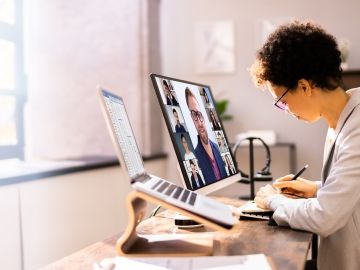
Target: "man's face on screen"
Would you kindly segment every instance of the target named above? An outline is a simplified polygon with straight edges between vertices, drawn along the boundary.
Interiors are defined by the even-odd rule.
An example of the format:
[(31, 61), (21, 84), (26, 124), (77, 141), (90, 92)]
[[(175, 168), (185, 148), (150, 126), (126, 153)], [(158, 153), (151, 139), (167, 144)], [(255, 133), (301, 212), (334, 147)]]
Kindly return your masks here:
[(189, 96), (188, 100), (188, 104), (189, 110), (191, 113), (191, 117), (198, 133), (203, 144), (208, 144), (208, 136), (204, 118), (200, 110), (200, 107), (195, 97), (191, 96)]
[(196, 168), (194, 164), (191, 164), (191, 169), (192, 173), (196, 174), (194, 173), (196, 173)]
[(173, 111), (174, 118), (176, 123), (178, 124), (180, 121), (179, 120), (178, 113), (175, 111)]
[(219, 136), (216, 138), (218, 142), (219, 147), (220, 145), (221, 147), (222, 142), (221, 144), (221, 137)]
[(215, 122), (216, 120), (215, 116), (213, 111), (210, 111), (210, 115), (213, 121)]

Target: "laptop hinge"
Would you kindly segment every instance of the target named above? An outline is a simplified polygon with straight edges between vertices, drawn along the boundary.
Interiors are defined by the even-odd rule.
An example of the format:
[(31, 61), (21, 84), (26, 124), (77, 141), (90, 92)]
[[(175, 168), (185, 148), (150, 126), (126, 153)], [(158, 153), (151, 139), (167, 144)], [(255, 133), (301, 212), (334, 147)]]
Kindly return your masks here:
[(146, 182), (146, 181), (151, 179), (150, 175), (149, 175), (146, 173), (139, 175), (135, 177), (135, 178), (131, 180), (131, 184), (138, 182)]

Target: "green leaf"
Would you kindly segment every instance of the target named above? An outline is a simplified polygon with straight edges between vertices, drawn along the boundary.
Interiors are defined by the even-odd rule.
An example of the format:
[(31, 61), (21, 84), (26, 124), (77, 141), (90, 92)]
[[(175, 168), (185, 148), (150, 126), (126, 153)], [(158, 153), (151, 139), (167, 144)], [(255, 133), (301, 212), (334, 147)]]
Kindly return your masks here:
[(225, 112), (227, 108), (229, 101), (227, 100), (217, 100), (215, 104), (217, 112), (219, 113), (220, 117), (222, 117), (222, 116)]
[(215, 103), (216, 111), (218, 112), (219, 116), (223, 121), (228, 120), (230, 120), (234, 117), (231, 115), (226, 114), (226, 111), (229, 104), (229, 100), (222, 99), (224, 100), (217, 100)]

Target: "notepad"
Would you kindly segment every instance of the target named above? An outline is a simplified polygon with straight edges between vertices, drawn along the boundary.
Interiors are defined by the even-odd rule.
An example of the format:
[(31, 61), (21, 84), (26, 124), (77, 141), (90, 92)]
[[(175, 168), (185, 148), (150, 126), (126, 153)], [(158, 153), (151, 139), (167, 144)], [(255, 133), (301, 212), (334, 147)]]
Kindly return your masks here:
[(256, 219), (269, 220), (271, 217), (273, 213), (274, 212), (270, 209), (265, 209), (258, 207), (255, 201), (248, 201), (248, 202), (238, 208), (239, 214), (240, 219), (245, 219), (249, 218), (252, 219)]
[(274, 212), (270, 209), (265, 209), (258, 207), (255, 201), (248, 201), (243, 205), (239, 207), (243, 213), (263, 213)]

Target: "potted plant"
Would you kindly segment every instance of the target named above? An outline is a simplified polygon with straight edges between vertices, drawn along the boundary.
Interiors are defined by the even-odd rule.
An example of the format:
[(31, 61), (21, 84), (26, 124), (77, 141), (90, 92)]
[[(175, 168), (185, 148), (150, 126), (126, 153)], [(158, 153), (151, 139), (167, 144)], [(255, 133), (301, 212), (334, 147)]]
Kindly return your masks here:
[(229, 104), (229, 100), (225, 99), (219, 99), (221, 100), (216, 100), (215, 104), (216, 110), (220, 117), (222, 121), (227, 121), (232, 119), (233, 117), (233, 116), (226, 113)]

